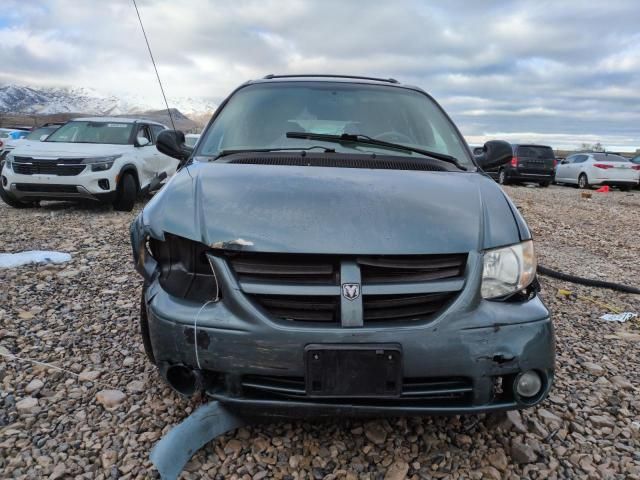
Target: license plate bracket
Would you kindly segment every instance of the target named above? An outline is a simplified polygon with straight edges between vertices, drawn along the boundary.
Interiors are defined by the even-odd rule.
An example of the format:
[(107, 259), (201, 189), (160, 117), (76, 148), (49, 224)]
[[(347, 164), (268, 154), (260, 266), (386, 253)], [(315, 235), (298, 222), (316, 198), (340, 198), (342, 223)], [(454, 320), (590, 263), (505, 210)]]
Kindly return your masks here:
[(360, 398), (397, 397), (401, 394), (402, 384), (402, 352), (400, 344), (312, 344), (305, 347), (305, 367), (306, 371), (305, 380), (307, 395), (311, 397), (356, 397)]

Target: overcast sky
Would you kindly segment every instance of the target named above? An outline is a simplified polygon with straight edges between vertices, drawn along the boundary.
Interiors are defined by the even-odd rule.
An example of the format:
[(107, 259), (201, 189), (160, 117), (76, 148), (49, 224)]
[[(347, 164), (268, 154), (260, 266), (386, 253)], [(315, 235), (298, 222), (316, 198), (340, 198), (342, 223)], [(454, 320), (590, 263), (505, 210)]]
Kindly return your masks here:
[[(168, 96), (203, 96), (219, 101), (241, 82), (270, 73), (343, 73), (392, 77), (424, 88), (440, 101), (472, 143), (498, 137), (516, 141), (537, 141), (558, 146), (600, 141), (607, 146), (640, 147), (640, 4), (639, 0), (494, 2), (488, 1), (351, 1), (325, 0), (298, 2), (290, 0), (224, 1), (137, 0)], [(0, 83), (89, 87), (105, 93), (140, 95), (160, 104), (161, 98), (131, 0), (2, 0), (0, 15)]]

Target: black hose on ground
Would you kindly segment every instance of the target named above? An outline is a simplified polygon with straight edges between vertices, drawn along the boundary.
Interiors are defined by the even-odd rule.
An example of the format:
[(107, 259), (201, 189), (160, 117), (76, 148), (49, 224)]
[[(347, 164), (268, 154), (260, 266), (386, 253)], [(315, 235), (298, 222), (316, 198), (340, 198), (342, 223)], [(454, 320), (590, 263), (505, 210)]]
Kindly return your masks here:
[(610, 282), (580, 277), (559, 272), (538, 264), (537, 272), (542, 275), (573, 283), (594, 287), (610, 289), (626, 293), (640, 294), (640, 289), (626, 285)]

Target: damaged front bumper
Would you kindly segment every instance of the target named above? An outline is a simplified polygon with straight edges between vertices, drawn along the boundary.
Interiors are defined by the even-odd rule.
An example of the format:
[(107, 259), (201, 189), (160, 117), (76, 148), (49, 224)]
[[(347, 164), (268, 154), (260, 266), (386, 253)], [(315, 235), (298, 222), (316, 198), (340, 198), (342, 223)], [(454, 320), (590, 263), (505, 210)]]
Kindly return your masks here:
[[(198, 302), (172, 296), (160, 285), (157, 262), (144, 247), (144, 236), (156, 235), (137, 222), (131, 227), (136, 266), (147, 282), (143, 304), (147, 314), (149, 338), (155, 360), (163, 376), (176, 389), (176, 376), (171, 372), (192, 372), (191, 380), (211, 397), (237, 411), (271, 416), (410, 415), (474, 413), (530, 407), (542, 401), (547, 395), (553, 383), (555, 347), (553, 327), (547, 310), (537, 296), (517, 302), (501, 302), (482, 300), (479, 295), (482, 261), (481, 254), (471, 252), (468, 257), (464, 284), (456, 298), (429, 321), (412, 324), (368, 326), (349, 328), (282, 321), (275, 319), (254, 303), (234, 274), (224, 256), (209, 255), (222, 295), (222, 301)], [(319, 397), (308, 394), (305, 348), (311, 345), (342, 346), (397, 345), (402, 357), (401, 380), (402, 386), (397, 395), (371, 398), (337, 397)], [(539, 393), (529, 399), (516, 394), (514, 386), (520, 374), (532, 370), (540, 376), (542, 383)], [(193, 393), (190, 386), (184, 393)]]

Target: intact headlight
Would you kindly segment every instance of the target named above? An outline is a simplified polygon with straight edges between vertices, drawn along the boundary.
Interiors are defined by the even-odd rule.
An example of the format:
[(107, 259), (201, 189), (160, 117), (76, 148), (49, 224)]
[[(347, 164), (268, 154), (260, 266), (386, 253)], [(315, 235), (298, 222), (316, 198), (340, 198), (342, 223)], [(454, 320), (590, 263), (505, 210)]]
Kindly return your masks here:
[(103, 171), (108, 170), (112, 167), (115, 160), (121, 157), (123, 155), (117, 155), (98, 157), (85, 158), (82, 163), (91, 165), (91, 171)]
[(5, 158), (4, 167), (8, 169), (8, 170), (12, 168), (12, 162), (14, 158), (14, 155), (12, 154), (8, 154)]
[(521, 243), (506, 247), (491, 250), (484, 252), (484, 261), (481, 292), (483, 298), (488, 299), (501, 297), (524, 289), (534, 280), (537, 266), (533, 245), (533, 241), (529, 240)]

